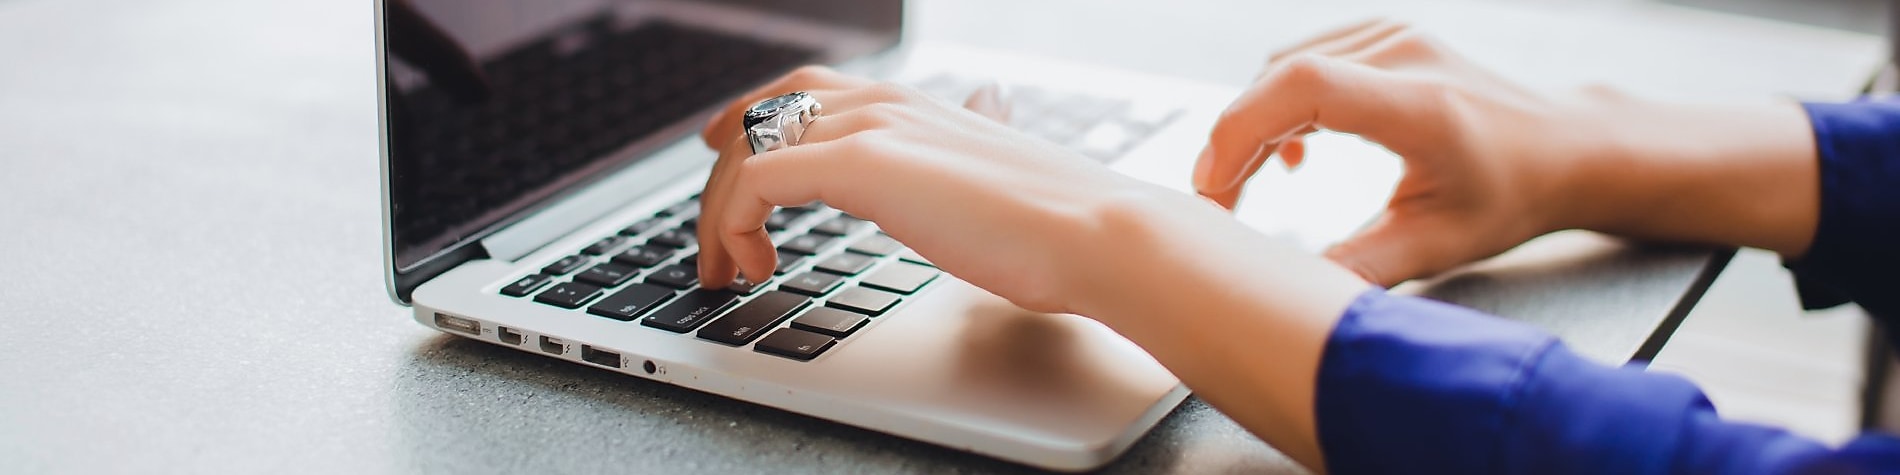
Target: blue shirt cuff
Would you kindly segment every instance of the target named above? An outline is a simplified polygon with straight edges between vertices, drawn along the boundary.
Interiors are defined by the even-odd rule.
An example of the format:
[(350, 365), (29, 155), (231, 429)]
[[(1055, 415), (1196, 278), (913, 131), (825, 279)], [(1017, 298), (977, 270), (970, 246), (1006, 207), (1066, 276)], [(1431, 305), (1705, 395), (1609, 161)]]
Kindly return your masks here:
[(1376, 288), (1358, 296), (1335, 327), (1324, 351), (1315, 394), (1317, 429), (1327, 468), (1334, 473), (1622, 473), (1900, 473), (1900, 440), (1883, 434), (1866, 434), (1839, 450), (1770, 427), (1722, 421), (1700, 391), (1681, 377), (1646, 372), (1636, 367), (1609, 367), (1583, 359), (1546, 334), (1527, 325), (1491, 317), (1472, 310), (1418, 298), (1391, 296)]
[(1900, 262), (1900, 231), (1900, 102), (1864, 100), (1850, 103), (1804, 103), (1812, 124), (1819, 162), (1820, 198), (1819, 221), (1809, 249), (1802, 260), (1786, 263), (1800, 280), (1804, 305), (1815, 309), (1852, 300), (1877, 313), (1900, 313), (1900, 297), (1890, 290), (1900, 287), (1900, 274), (1893, 271)]

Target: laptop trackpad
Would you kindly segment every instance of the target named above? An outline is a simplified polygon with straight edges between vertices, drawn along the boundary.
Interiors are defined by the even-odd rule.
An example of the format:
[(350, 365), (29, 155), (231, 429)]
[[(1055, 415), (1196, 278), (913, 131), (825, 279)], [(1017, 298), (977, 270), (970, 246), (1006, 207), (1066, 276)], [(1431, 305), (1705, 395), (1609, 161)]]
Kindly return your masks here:
[(895, 410), (937, 412), (946, 419), (987, 426), (1004, 425), (1061, 439), (1084, 440), (1120, 434), (1178, 386), (1178, 380), (1138, 347), (1097, 322), (1079, 316), (1033, 313), (959, 280), (946, 279), (915, 302), (892, 314), (866, 336), (842, 346), (824, 363), (826, 372), (842, 376), (833, 382), (851, 389), (847, 397), (862, 397)]

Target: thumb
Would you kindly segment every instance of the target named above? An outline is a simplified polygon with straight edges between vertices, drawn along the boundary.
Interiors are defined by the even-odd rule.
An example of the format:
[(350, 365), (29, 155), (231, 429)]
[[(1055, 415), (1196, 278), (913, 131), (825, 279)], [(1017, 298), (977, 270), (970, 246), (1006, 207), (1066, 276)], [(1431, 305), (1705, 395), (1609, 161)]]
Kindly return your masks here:
[(1465, 238), (1459, 234), (1462, 228), (1448, 220), (1435, 216), (1419, 216), (1388, 212), (1348, 239), (1326, 250), (1325, 256), (1372, 283), (1388, 288), (1410, 279), (1431, 276), (1449, 269), (1467, 260), (1458, 245)]

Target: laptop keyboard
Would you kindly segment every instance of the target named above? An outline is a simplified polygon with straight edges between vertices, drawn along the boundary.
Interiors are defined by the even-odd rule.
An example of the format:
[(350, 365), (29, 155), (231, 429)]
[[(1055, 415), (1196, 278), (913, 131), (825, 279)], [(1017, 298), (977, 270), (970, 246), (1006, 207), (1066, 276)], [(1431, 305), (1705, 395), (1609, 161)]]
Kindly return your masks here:
[(501, 294), (639, 325), (659, 331), (691, 335), (704, 341), (738, 347), (797, 360), (814, 359), (939, 278), (942, 272), (866, 222), (822, 205), (779, 209), (773, 213), (768, 231), (778, 245), (781, 264), (767, 283), (738, 282), (720, 289), (699, 286), (695, 229), (698, 206), (697, 197), (681, 202), (588, 245), (502, 287)]
[[(699, 203), (696, 195), (627, 226), (504, 286), (500, 293), (666, 332), (805, 362), (861, 335), (864, 328), (939, 280), (942, 272), (906, 246), (878, 230), (876, 225), (819, 204), (775, 210), (765, 225), (776, 246), (780, 263), (769, 282), (737, 282), (724, 288), (711, 289), (698, 286), (696, 228)], [(1025, 87), (1012, 92), (1011, 124), (1029, 133), (1069, 147), (1105, 163), (1112, 162), (1165, 126), (1179, 110), (1144, 106), (1118, 100)], [(965, 96), (982, 83), (946, 75), (919, 84), (925, 92), (955, 100)]]
[[(1180, 109), (1172, 105), (1116, 99), (1030, 86), (1010, 88), (1010, 125), (1025, 132), (1070, 148), (1103, 163), (1112, 163), (1170, 123), (1179, 115)], [(917, 86), (924, 92), (959, 103), (988, 81), (949, 74), (943, 74), (921, 81)]]

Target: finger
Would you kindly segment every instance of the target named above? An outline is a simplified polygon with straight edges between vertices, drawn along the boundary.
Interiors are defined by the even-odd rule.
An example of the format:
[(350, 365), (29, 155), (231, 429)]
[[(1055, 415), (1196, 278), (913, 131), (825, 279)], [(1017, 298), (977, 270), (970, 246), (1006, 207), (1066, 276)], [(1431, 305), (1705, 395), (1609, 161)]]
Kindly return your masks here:
[(1352, 54), (1382, 42), (1395, 35), (1411, 30), (1408, 24), (1392, 21), (1383, 21), (1328, 41), (1316, 43), (1302, 49), (1289, 51), (1273, 56), (1262, 70), (1261, 77), (1272, 70), (1274, 66), (1290, 58), (1306, 54), (1325, 56), (1340, 56)]
[(752, 90), (729, 104), (706, 125), (701, 134), (709, 147), (720, 147), (731, 134), (739, 133), (744, 110), (764, 99), (799, 91), (852, 89), (874, 84), (870, 79), (844, 74), (823, 66), (805, 66), (797, 69), (762, 87)]
[(732, 182), (732, 174), (751, 152), (744, 138), (734, 138), (728, 146), (723, 148), (701, 196), (701, 211), (696, 232), (699, 245), (698, 269), (701, 282), (706, 283), (706, 287), (715, 288), (728, 284), (737, 274), (737, 269), (726, 251), (720, 236), (720, 213), (722, 205)]
[[(740, 271), (736, 257), (730, 251), (730, 245), (753, 245), (749, 243), (731, 244), (732, 235), (746, 230), (728, 231), (723, 215), (729, 208), (730, 190), (737, 182), (736, 175), (742, 168), (737, 165), (753, 158), (749, 143), (742, 137), (734, 137), (721, 151), (721, 157), (703, 195), (699, 235), (701, 249), (700, 279), (710, 287), (729, 283)], [(868, 129), (889, 121), (878, 121), (904, 109), (879, 104), (900, 100), (903, 92), (893, 87), (872, 86), (851, 89), (813, 92), (814, 96), (820, 96), (821, 103), (839, 105), (826, 108), (844, 111), (833, 115), (821, 115), (809, 124), (800, 138), (801, 146), (835, 139), (856, 131)], [(776, 266), (776, 253), (772, 253), (772, 265)], [(755, 280), (764, 276), (747, 275)]]
[(1350, 238), (1328, 249), (1325, 256), (1378, 286), (1390, 287), (1410, 279), (1434, 275), (1450, 269), (1461, 263), (1483, 256), (1469, 256), (1470, 252), (1460, 248), (1459, 243), (1464, 242), (1458, 226), (1448, 219), (1426, 218), (1410, 218), (1405, 215), (1387, 213)]
[[(1282, 163), (1287, 170), (1291, 171), (1295, 169), (1303, 162), (1305, 151), (1305, 138), (1301, 135), (1297, 135), (1279, 144), (1273, 152), (1274, 156), (1280, 157)], [(1246, 187), (1243, 180), (1242, 184), (1225, 191), (1211, 193), (1204, 196), (1227, 210), (1234, 210)], [(1258, 173), (1259, 168), (1264, 166), (1268, 159), (1260, 159), (1253, 162), (1245, 172), (1245, 176), (1251, 177)]]
[[(1237, 185), (1225, 190), (1205, 194), (1208, 198), (1212, 199), (1223, 207), (1231, 210), (1235, 209), (1245, 187)], [(1251, 177), (1269, 160), (1274, 150), (1263, 147), (1249, 161), (1241, 173), (1245, 176)]]
[(1306, 139), (1304, 134), (1292, 137), (1280, 143), (1276, 149), (1275, 154), (1280, 157), (1287, 170), (1291, 171), (1296, 169), (1304, 162), (1306, 147)]
[(858, 174), (837, 172), (840, 170), (857, 170), (869, 175), (877, 175), (876, 171), (860, 168), (857, 158), (865, 154), (846, 150), (836, 141), (803, 144), (754, 156), (740, 166), (726, 202), (722, 203), (722, 229), (720, 237), (742, 274), (755, 281), (771, 276), (776, 264), (776, 252), (763, 224), (775, 207), (822, 201), (858, 216), (874, 220), (863, 211), (854, 197), (872, 188), (883, 186), (881, 180), (854, 180)]
[(1387, 36), (1376, 43), (1348, 54), (1340, 55), (1341, 59), (1382, 68), (1390, 68), (1408, 63), (1439, 58), (1441, 53), (1429, 37), (1413, 29), (1407, 29)]
[[(734, 162), (720, 186), (714, 216), (701, 211), (700, 227), (715, 219), (717, 223), (711, 239), (718, 239), (722, 254), (731, 257), (730, 265), (753, 281), (764, 281), (777, 267), (779, 255), (771, 246), (771, 237), (766, 230), (766, 220), (774, 207), (823, 201), (858, 217), (869, 218), (853, 201), (821, 198), (815, 189), (807, 194), (793, 194), (775, 186), (812, 186), (799, 181), (815, 172), (828, 177), (858, 177), (871, 172), (855, 167), (840, 167), (833, 160), (806, 162), (807, 169), (788, 170), (787, 161), (805, 160), (828, 143), (890, 122), (895, 106), (877, 106), (873, 104), (834, 116), (825, 116), (809, 124), (799, 144)], [(714, 285), (723, 285), (732, 278), (722, 270), (719, 275), (701, 271), (701, 277)], [(763, 183), (773, 187), (775, 199), (761, 199), (758, 190)], [(856, 173), (837, 173), (841, 169), (848, 169)], [(794, 154), (782, 154), (795, 149)], [(710, 237), (700, 236), (701, 242)]]
[(1209, 140), (1209, 163), (1195, 178), (1197, 190), (1203, 193), (1227, 192), (1246, 178), (1246, 172), (1263, 147), (1273, 147), (1310, 129), (1327, 129), (1359, 134), (1369, 140), (1387, 145), (1389, 127), (1433, 127), (1433, 121), (1425, 120), (1434, 99), (1428, 90), (1371, 67), (1336, 59), (1307, 55), (1292, 59), (1249, 89), (1226, 110), (1216, 124)]
[[(900, 99), (902, 92), (894, 86), (875, 85), (835, 89), (812, 89), (803, 91), (812, 95), (822, 107), (820, 117), (837, 114), (881, 102), (892, 102)], [(713, 128), (723, 129), (729, 126), (730, 136), (744, 138), (742, 121), (724, 125), (714, 124)], [(702, 139), (711, 143), (717, 135), (702, 135)], [(741, 150), (749, 151), (749, 147)]]
[(1310, 37), (1295, 44), (1276, 51), (1269, 56), (1269, 64), (1284, 57), (1289, 57), (1316, 46), (1360, 33), (1366, 30), (1377, 28), (1385, 24), (1392, 23), (1388, 18), (1375, 17), (1326, 31), (1320, 34)]
[(1012, 114), (1010, 91), (1000, 83), (990, 82), (970, 94), (965, 100), (963, 106), (967, 109), (1001, 123), (1009, 124)]

